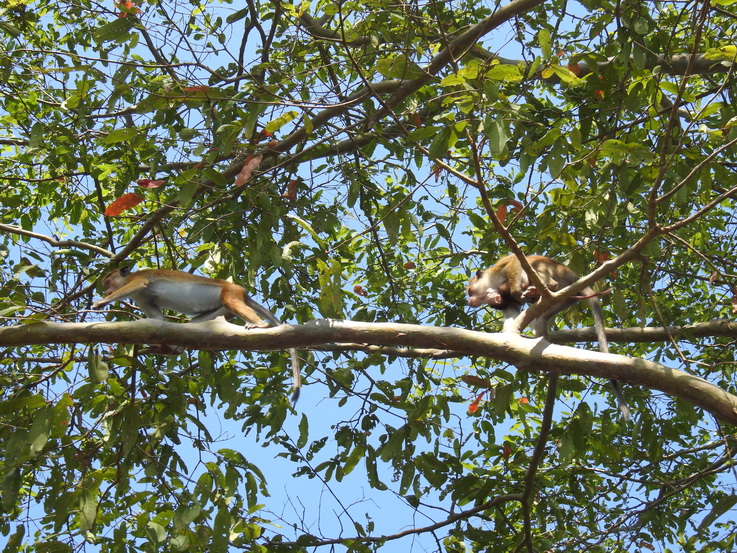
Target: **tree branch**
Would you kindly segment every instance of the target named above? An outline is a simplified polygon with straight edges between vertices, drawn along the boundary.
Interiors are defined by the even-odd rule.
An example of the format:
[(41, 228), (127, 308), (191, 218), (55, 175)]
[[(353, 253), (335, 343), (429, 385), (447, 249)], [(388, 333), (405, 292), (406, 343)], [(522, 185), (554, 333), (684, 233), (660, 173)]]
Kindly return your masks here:
[(540, 430), (534, 451), (524, 478), (524, 489), (521, 501), (523, 511), (524, 527), (524, 542), (529, 552), (534, 552), (532, 533), (531, 509), (535, 477), (539, 466), (542, 461), (552, 425), (554, 407), (557, 396), (559, 374), (551, 371), (548, 381), (548, 388)]
[[(626, 382), (661, 391), (702, 408), (723, 422), (737, 425), (737, 397), (701, 378), (648, 360), (579, 349), (553, 344), (541, 338), (531, 339), (512, 333), (487, 333), (456, 328), (425, 326), (394, 323), (369, 323), (341, 320), (322, 319), (298, 326), (285, 325), (264, 329), (248, 329), (230, 324), (221, 319), (202, 323), (183, 324), (146, 319), (134, 322), (52, 323), (38, 323), (0, 328), (0, 347), (14, 347), (35, 344), (88, 343), (163, 344), (195, 348), (223, 350), (278, 350), (290, 347), (308, 347), (333, 343), (357, 342), (372, 345), (403, 346), (454, 350), (459, 357), (469, 355), (487, 357), (513, 364), (521, 370), (540, 372), (541, 367), (564, 374), (581, 374)], [(727, 323), (733, 336), (737, 336), (737, 324)]]
[(0, 224), (0, 231), (29, 237), (41, 240), (50, 244), (56, 247), (67, 247), (79, 249), (86, 249), (107, 257), (113, 256), (113, 253), (106, 249), (95, 245), (80, 241), (72, 240), (58, 240), (49, 236), (34, 232), (12, 225)]

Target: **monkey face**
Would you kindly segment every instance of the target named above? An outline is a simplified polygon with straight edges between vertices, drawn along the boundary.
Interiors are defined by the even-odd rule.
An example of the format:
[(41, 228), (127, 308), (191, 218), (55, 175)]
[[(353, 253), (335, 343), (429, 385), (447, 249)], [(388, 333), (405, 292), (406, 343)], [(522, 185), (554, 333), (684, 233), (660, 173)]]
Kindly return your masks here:
[(498, 309), (504, 309), (513, 301), (509, 293), (502, 290), (503, 286), (498, 289), (488, 287), (479, 291), (474, 278), (467, 287), (468, 303), (469, 307), (479, 307), (483, 305), (488, 305), (493, 308)]
[(106, 276), (103, 280), (103, 285), (106, 296), (121, 288), (127, 281), (131, 270), (127, 267), (123, 267), (113, 271)]

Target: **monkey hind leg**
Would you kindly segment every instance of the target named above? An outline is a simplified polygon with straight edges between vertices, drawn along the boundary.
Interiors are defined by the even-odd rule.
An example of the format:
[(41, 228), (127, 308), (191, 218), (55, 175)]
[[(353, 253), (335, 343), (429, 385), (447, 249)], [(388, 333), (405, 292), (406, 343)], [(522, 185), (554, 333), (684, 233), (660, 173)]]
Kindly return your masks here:
[(620, 387), (618, 382), (612, 379), (610, 382), (617, 400), (618, 407), (625, 421), (629, 421), (631, 416), (630, 411)]
[(218, 317), (224, 317), (227, 319), (232, 319), (235, 315), (227, 308), (222, 306), (217, 309), (200, 314), (190, 320), (190, 322), (202, 322), (212, 320)]
[(221, 295), (221, 300), (224, 306), (230, 311), (245, 321), (247, 328), (266, 328), (270, 326), (269, 323), (260, 318), (256, 311), (246, 304), (245, 298), (246, 296), (245, 291), (242, 287), (235, 285), (230, 285), (223, 288)]

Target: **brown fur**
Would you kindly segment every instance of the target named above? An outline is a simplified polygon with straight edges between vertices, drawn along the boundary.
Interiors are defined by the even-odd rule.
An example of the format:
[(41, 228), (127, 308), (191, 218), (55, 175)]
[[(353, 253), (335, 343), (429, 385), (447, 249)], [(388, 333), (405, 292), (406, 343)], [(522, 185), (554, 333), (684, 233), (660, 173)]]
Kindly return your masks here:
[[(536, 302), (540, 297), (540, 293), (532, 283), (528, 274), (524, 271), (518, 258), (513, 254), (502, 258), (493, 266), (477, 273), (470, 280), (466, 288), (469, 306), (476, 307), (486, 304), (503, 312), (506, 320), (505, 326), (518, 315), (523, 304)], [(605, 353), (609, 351), (604, 326), (603, 314), (596, 293), (589, 287), (582, 289), (579, 296), (572, 296), (541, 315), (530, 324), (535, 336), (547, 336), (550, 319), (563, 310), (582, 300), (588, 301), (593, 313), (597, 337), (600, 351)], [(528, 256), (527, 261), (545, 286), (552, 292), (560, 290), (579, 280), (578, 275), (568, 267), (550, 258), (542, 256)], [(618, 405), (625, 419), (630, 419), (630, 413), (617, 382), (612, 379), (611, 383), (618, 401)]]

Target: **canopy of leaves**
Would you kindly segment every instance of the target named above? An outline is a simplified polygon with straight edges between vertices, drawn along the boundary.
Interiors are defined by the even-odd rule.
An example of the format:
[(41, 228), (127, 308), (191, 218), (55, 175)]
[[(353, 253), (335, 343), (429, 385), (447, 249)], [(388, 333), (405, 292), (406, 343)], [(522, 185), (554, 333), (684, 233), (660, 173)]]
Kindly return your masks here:
[[(702, 2), (492, 0), (318, 2), (160, 0), (7, 0), (0, 5), (0, 346), (0, 531), (8, 551), (479, 551), (734, 551), (735, 436), (736, 400), (734, 327), (726, 322), (735, 293), (735, 195), (737, 191), (737, 0)], [(511, 251), (553, 256), (587, 277), (585, 284), (615, 290), (602, 301), (617, 358), (547, 344), (521, 353), (514, 340), (487, 350), (462, 345), (501, 328), (492, 310), (469, 310), (463, 294), (468, 275)], [(139, 312), (114, 306), (109, 317), (89, 311), (99, 277), (124, 262), (234, 279), (294, 328), (275, 346), (268, 331), (253, 331), (253, 348), (229, 349), (202, 340), (180, 355), (147, 354), (132, 344), (185, 341), (170, 323), (129, 322)], [(346, 319), (368, 324), (351, 344), (335, 336), (309, 342), (310, 320)], [(306, 384), (300, 405), (290, 406), (287, 356), (273, 347), (309, 345), (301, 354)], [(634, 417), (628, 424), (620, 418), (598, 361), (615, 364)], [(560, 331), (551, 339), (592, 349), (591, 334)], [(571, 308), (557, 325), (591, 326), (590, 311)], [(661, 364), (661, 382), (647, 376), (643, 359)], [(718, 391), (696, 402), (693, 381)], [(105, 346), (91, 343), (92, 329), (111, 333)], [(432, 344), (412, 329), (434, 327)]]

